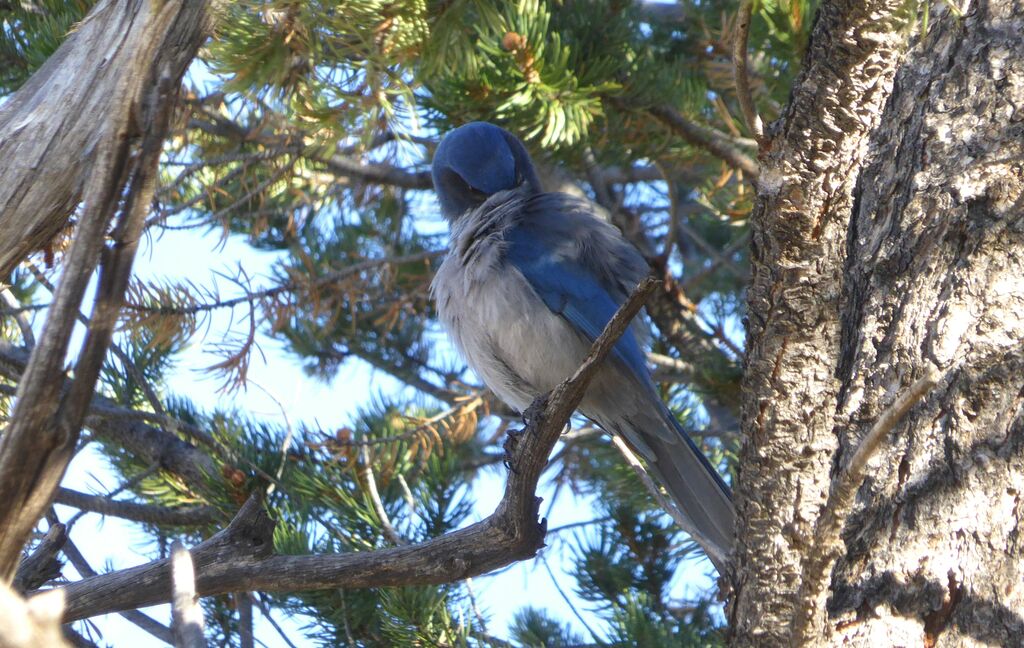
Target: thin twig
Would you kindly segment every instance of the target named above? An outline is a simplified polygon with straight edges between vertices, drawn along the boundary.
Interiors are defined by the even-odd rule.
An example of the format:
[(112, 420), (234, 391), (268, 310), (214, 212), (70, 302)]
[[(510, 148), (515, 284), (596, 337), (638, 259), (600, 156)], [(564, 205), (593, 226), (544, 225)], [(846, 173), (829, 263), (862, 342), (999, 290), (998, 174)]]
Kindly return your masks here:
[(360, 451), (361, 459), (359, 470), (361, 479), (365, 482), (366, 490), (375, 512), (380, 520), (383, 532), (386, 538), (395, 546), (403, 546), (409, 543), (397, 531), (392, 524), (380, 497), (373, 472), (368, 448), (364, 445)]
[(867, 464), (898, 423), (940, 380), (938, 369), (928, 365), (924, 375), (905, 390), (879, 417), (860, 443), (854, 454), (834, 479), (828, 499), (815, 527), (814, 537), (808, 555), (804, 558), (800, 585), (796, 599), (798, 609), (793, 618), (791, 635), (795, 646), (806, 646), (813, 622), (819, 615), (823, 595), (827, 586), (827, 576), (834, 562), (841, 553), (841, 531), (853, 505), (856, 494), (865, 479)]
[(172, 626), (176, 648), (207, 648), (203, 630), (203, 614), (197, 600), (194, 568), (191, 555), (178, 540), (171, 547), (172, 597)]
[(752, 97), (748, 69), (747, 50), (750, 26), (752, 15), (753, 0), (743, 0), (737, 16), (736, 31), (733, 40), (732, 54), (734, 66), (734, 79), (737, 96), (746, 124), (759, 143), (763, 138), (763, 124)]
[(271, 625), (286, 644), (291, 648), (298, 648), (290, 639), (281, 627), (273, 617), (270, 609), (262, 595), (254, 598), (255, 599), (260, 610), (264, 617)]
[[(102, 497), (109, 500), (127, 489), (133, 488), (144, 480), (156, 473), (161, 467), (159, 463), (151, 463), (146, 469), (124, 482), (112, 491)], [(81, 510), (72, 516), (66, 523), (69, 529), (82, 517), (90, 511), (86, 508), (82, 507), (75, 507)]]
[(678, 228), (681, 218), (679, 193), (677, 184), (666, 165), (655, 161), (655, 166), (661, 171), (663, 180), (666, 184), (669, 201), (669, 224), (663, 248), (660, 257), (664, 263), (668, 261), (677, 242), (678, 236)]
[(479, 624), (481, 629), (484, 633), (488, 633), (486, 620), (478, 606), (477, 601), (476, 594), (473, 587), (473, 578), (468, 578), (463, 582), (465, 583), (470, 603), (471, 609)]
[(205, 303), (197, 303), (187, 306), (150, 306), (139, 304), (126, 304), (126, 308), (134, 311), (164, 315), (193, 315), (201, 312), (233, 307), (245, 303), (250, 303), (305, 287), (315, 287), (335, 283), (364, 271), (388, 264), (395, 265), (430, 261), (444, 254), (444, 250), (429, 250), (398, 257), (388, 257), (365, 260), (326, 274), (307, 282), (288, 280), (278, 285), (255, 291), (233, 298)]
[(687, 223), (678, 220), (672, 229), (677, 229), (692, 240), (710, 257), (715, 266), (722, 266), (738, 279), (747, 280), (747, 273), (736, 266), (728, 256), (718, 250)]
[(600, 640), (597, 634), (586, 621), (580, 612), (561, 587), (554, 573), (545, 558), (541, 557), (540, 561), (546, 570), (553, 585), (575, 616), (586, 629), (594, 641), (597, 642)]

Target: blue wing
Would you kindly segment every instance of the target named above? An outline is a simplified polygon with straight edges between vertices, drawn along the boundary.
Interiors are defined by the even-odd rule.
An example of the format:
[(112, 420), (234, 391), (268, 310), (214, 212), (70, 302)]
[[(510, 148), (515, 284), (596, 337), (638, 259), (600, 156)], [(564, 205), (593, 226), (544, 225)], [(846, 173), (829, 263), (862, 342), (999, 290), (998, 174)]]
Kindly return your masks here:
[[(623, 301), (632, 285), (624, 291), (622, 285), (614, 285), (585, 257), (581, 249), (589, 249), (590, 253), (614, 252), (610, 250), (594, 249), (593, 240), (589, 246), (581, 246), (576, 237), (588, 235), (586, 231), (578, 231), (580, 226), (587, 227), (594, 223), (574, 223), (560, 220), (560, 214), (550, 212), (543, 215), (544, 223), (524, 221), (506, 233), (506, 260), (519, 270), (549, 309), (563, 317), (591, 342), (597, 338)], [(613, 354), (642, 384), (651, 384), (643, 352), (632, 330), (627, 330), (614, 347)], [(634, 277), (616, 277), (628, 284)], [(643, 262), (638, 253), (632, 252), (638, 259)], [(610, 227), (598, 222), (601, 227)]]

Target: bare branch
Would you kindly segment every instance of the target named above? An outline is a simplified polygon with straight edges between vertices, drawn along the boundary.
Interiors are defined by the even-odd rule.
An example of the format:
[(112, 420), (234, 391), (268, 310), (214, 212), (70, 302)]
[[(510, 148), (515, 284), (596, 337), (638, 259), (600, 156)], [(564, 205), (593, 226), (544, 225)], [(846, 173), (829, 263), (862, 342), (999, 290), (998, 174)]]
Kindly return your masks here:
[[(119, 612), (122, 617), (153, 636), (159, 640), (169, 644), (173, 643), (173, 637), (170, 629), (140, 611), (132, 609)], [(62, 551), (72, 565), (83, 578), (95, 576), (96, 574), (84, 556), (73, 542), (69, 538), (64, 545)], [(51, 509), (51, 515), (55, 517)]]
[(12, 584), (15, 590), (23, 593), (37, 588), (61, 575), (62, 564), (57, 557), (68, 538), (66, 525), (57, 523), (51, 524), (45, 535), (33, 551), (21, 561)]
[(362, 445), (360, 449), (361, 461), (358, 469), (361, 480), (365, 483), (367, 495), (370, 499), (374, 510), (380, 521), (383, 532), (387, 539), (395, 546), (404, 546), (409, 544), (397, 531), (392, 524), (380, 498), (372, 468), (368, 447)]
[(674, 109), (668, 106), (655, 106), (648, 109), (651, 114), (671, 130), (692, 145), (707, 151), (733, 168), (741, 171), (752, 180), (756, 180), (759, 174), (759, 164), (742, 151), (732, 137), (713, 128), (693, 122)]
[(759, 143), (763, 137), (763, 124), (753, 99), (750, 87), (748, 69), (747, 50), (753, 3), (753, 0), (743, 0), (738, 13), (736, 31), (734, 35), (732, 53), (734, 68), (734, 80), (738, 101), (747, 126)]
[(835, 478), (828, 499), (815, 527), (814, 538), (803, 561), (801, 580), (796, 600), (798, 608), (792, 619), (793, 646), (808, 645), (813, 623), (822, 611), (821, 604), (827, 588), (827, 574), (842, 551), (841, 532), (852, 508), (857, 491), (864, 482), (867, 463), (899, 422), (938, 382), (940, 375), (934, 367), (928, 366), (923, 377), (917, 380), (886, 409), (861, 441), (854, 454)]
[[(508, 444), (512, 467), (503, 498), (492, 515), (482, 521), (423, 543), (368, 552), (310, 556), (273, 554), (273, 524), (256, 495), (245, 504), (227, 528), (191, 550), (197, 573), (196, 591), (202, 596), (238, 591), (284, 591), (452, 583), (534, 556), (543, 543), (547, 521), (538, 519), (539, 500), (534, 494), (550, 453), (598, 367), (659, 283), (650, 278), (644, 280), (610, 321), (575, 374), (527, 409), (527, 429), (510, 437)], [(172, 593), (167, 560), (157, 560), (145, 565), (72, 583), (62, 588), (71, 603), (64, 617), (68, 621), (113, 611), (140, 607), (167, 601)]]
[(176, 648), (203, 648), (207, 646), (203, 632), (203, 614), (198, 602), (192, 557), (180, 542), (174, 541), (171, 550), (171, 566), (173, 590), (172, 605), (172, 628), (174, 635), (174, 644)]
[(174, 509), (140, 503), (114, 500), (103, 496), (91, 495), (59, 487), (54, 502), (84, 510), (134, 521), (165, 526), (187, 526), (192, 527), (212, 523), (220, 519), (220, 513), (212, 506), (199, 506)]

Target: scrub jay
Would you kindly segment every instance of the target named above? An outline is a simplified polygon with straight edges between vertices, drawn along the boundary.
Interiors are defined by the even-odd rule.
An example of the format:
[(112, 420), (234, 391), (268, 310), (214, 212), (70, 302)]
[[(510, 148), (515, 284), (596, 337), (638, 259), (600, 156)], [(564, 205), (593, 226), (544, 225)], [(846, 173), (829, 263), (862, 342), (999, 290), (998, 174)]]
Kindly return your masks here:
[[(578, 368), (596, 337), (650, 268), (642, 256), (613, 226), (596, 217), (592, 203), (561, 193), (545, 193), (523, 142), (507, 131), (486, 122), (472, 122), (450, 132), (440, 144), (433, 159), (432, 177), (443, 214), (450, 226), (450, 248), (431, 286), (441, 320), (468, 363), (498, 398), (523, 413), (536, 397), (549, 391)], [(589, 386), (579, 411), (610, 433), (620, 435), (647, 460), (648, 469), (664, 486), (704, 538), (696, 537), (721, 572), (733, 544), (734, 512), (728, 487), (661, 401), (650, 376), (638, 338), (643, 338), (643, 328), (635, 324), (619, 341)]]

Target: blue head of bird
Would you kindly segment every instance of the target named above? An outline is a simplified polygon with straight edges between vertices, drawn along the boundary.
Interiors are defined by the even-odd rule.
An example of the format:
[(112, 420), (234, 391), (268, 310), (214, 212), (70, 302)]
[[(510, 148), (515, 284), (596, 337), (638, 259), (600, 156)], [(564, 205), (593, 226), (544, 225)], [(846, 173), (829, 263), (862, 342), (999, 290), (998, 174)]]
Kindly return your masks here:
[(444, 217), (452, 222), (470, 210), (478, 207), (494, 194), (526, 186), (529, 190), (540, 191), (540, 183), (529, 155), (521, 141), (505, 129), (486, 122), (471, 122), (451, 131), (443, 138), (434, 155), (432, 166), (433, 182)]

